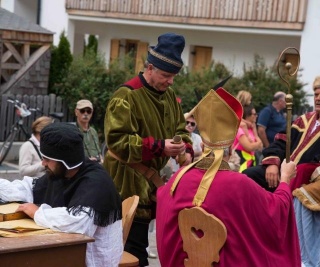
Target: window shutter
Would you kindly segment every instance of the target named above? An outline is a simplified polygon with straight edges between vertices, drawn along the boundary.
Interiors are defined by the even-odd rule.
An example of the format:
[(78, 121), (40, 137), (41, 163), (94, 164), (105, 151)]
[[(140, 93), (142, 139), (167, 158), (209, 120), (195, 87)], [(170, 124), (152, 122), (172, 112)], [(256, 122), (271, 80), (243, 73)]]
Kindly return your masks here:
[(136, 73), (138, 73), (144, 69), (144, 63), (147, 57), (148, 49), (149, 44), (145, 42), (139, 42), (137, 46), (136, 60), (135, 69)]
[(110, 62), (111, 62), (118, 58), (119, 56), (119, 51), (120, 45), (119, 47), (120, 41), (119, 39), (112, 39), (111, 42), (110, 58)]
[(212, 61), (212, 47), (203, 47), (197, 46), (194, 48), (195, 54), (194, 52), (194, 57), (193, 71), (200, 72), (204, 69), (203, 68), (209, 68)]

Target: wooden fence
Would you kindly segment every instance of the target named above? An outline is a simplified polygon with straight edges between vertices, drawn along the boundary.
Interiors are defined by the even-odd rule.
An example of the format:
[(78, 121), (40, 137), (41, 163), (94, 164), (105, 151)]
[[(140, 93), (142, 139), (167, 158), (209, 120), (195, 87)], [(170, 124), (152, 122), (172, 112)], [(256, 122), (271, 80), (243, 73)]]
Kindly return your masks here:
[[(31, 134), (31, 126), (33, 121), (37, 118), (41, 116), (48, 115), (53, 112), (63, 112), (64, 116), (61, 121), (74, 121), (74, 115), (73, 111), (70, 111), (66, 103), (59, 97), (53, 94), (48, 95), (2, 95), (1, 101), (0, 122), (0, 141), (4, 141), (9, 133), (12, 126), (20, 117), (16, 114), (14, 104), (7, 101), (9, 98), (18, 100), (24, 103), (31, 108), (36, 108), (40, 110), (39, 112), (32, 112), (32, 114), (24, 119), (23, 125), (27, 132)], [(26, 139), (25, 135), (20, 131), (19, 135), (17, 136), (15, 141), (25, 141)]]

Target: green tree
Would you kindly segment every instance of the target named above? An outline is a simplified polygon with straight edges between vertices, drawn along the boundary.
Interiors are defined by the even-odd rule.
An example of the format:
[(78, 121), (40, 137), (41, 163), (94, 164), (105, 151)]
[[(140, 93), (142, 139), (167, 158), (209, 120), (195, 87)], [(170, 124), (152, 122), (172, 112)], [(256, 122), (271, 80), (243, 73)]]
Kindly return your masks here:
[(175, 78), (174, 82), (173, 87), (176, 93), (182, 100), (181, 104), (184, 112), (188, 112), (198, 103), (198, 99), (195, 91), (199, 92), (199, 95), (203, 96), (212, 88), (222, 80), (226, 78), (232, 74), (223, 64), (213, 62), (209, 68), (204, 69), (200, 72), (193, 72), (186, 69), (182, 70)]
[[(278, 91), (282, 91), (288, 94), (288, 89), (285, 83), (281, 79), (278, 74), (276, 65), (269, 67), (266, 66), (265, 61), (261, 56), (255, 54), (253, 65), (250, 67), (243, 66), (243, 73), (242, 77), (235, 78), (230, 80), (227, 84), (226, 88), (232, 88), (235, 95), (238, 91), (243, 90), (249, 91), (252, 95), (253, 103), (255, 107), (258, 112), (265, 106), (272, 102), (273, 95)], [(293, 113), (301, 114), (301, 108), (306, 105), (306, 93), (302, 90), (303, 84), (299, 81), (299, 77), (291, 77), (287, 75), (281, 71), (283, 78), (284, 77), (289, 81), (290, 87), (290, 92), (293, 97)], [(283, 69), (280, 65), (281, 70)]]
[[(272, 102), (272, 99), (275, 92), (280, 91), (288, 92), (288, 88), (278, 75), (276, 66), (267, 67), (264, 59), (258, 55), (254, 55), (254, 61), (251, 67), (243, 66), (243, 76), (233, 77), (228, 80), (223, 87), (230, 93), (235, 96), (241, 90), (249, 91), (252, 95), (253, 103), (257, 111), (259, 111), (265, 106)], [(195, 92), (195, 88), (202, 97), (212, 88), (221, 81), (230, 76), (231, 72), (220, 62), (214, 63), (213, 61), (211, 65), (208, 69), (203, 69), (201, 73), (197, 72), (191, 72), (185, 69), (178, 75), (176, 77), (173, 86), (177, 94), (182, 100), (181, 104), (184, 112), (190, 111), (198, 102)], [(281, 74), (289, 81), (291, 91), (290, 92), (293, 96), (293, 114), (300, 114), (304, 113), (307, 105), (306, 94), (302, 89), (303, 85), (299, 80), (299, 76), (293, 77), (289, 77), (284, 73)]]
[(58, 95), (61, 93), (58, 91), (60, 87), (59, 85), (63, 82), (64, 78), (68, 75), (69, 68), (72, 62), (73, 58), (73, 57), (70, 50), (70, 44), (66, 36), (64, 30), (60, 35), (60, 39), (59, 43), (57, 47), (53, 46), (51, 48), (51, 61), (50, 65), (49, 84), (49, 93), (54, 93)]
[(103, 131), (106, 106), (111, 96), (118, 86), (134, 76), (134, 71), (127, 67), (133, 64), (129, 62), (133, 59), (126, 58), (124, 64), (120, 64), (120, 61), (116, 61), (111, 64), (107, 70), (104, 57), (101, 53), (96, 54), (92, 49), (88, 49), (84, 56), (80, 55), (75, 57), (74, 58), (67, 74), (62, 83), (57, 86), (57, 90), (69, 107), (70, 111), (74, 110), (77, 101), (81, 99), (88, 99), (93, 103), (94, 109), (94, 114), (92, 119), (92, 123), (98, 131), (103, 140)]
[(88, 44), (84, 46), (84, 54), (85, 54), (87, 50), (91, 50), (96, 56), (98, 52), (98, 41), (95, 35), (89, 35), (88, 42)]
[[(104, 119), (106, 107), (114, 91), (122, 84), (136, 75), (134, 67), (135, 65), (135, 59), (130, 53), (123, 58), (113, 61), (107, 69), (104, 57), (101, 53), (96, 54), (94, 50), (88, 49), (85, 55), (75, 57), (71, 64), (66, 76), (62, 79), (61, 83), (55, 85), (56, 91), (68, 104), (71, 111), (73, 112), (77, 101), (84, 98), (92, 101), (95, 110), (92, 122), (100, 134), (102, 142), (103, 136)], [(273, 94), (277, 91), (283, 91), (287, 93), (287, 87), (280, 78), (274, 66), (267, 67), (262, 57), (255, 56), (252, 67), (248, 67), (244, 66), (244, 72), (242, 76), (237, 77), (233, 77), (223, 86), (227, 91), (235, 96), (241, 90), (246, 90), (252, 93), (253, 99), (253, 103), (258, 111), (272, 101)], [(199, 102), (194, 90), (196, 89), (202, 97), (212, 88), (221, 81), (232, 74), (221, 62), (213, 63), (210, 68), (204, 69), (201, 73), (197, 72), (192, 72), (185, 68), (175, 77), (173, 88), (178, 96), (182, 99), (182, 106), (184, 113), (189, 111)], [(293, 106), (293, 114), (300, 114), (304, 112), (306, 102), (305, 93), (302, 89), (302, 85), (298, 77), (290, 77), (289, 81), (294, 101)]]

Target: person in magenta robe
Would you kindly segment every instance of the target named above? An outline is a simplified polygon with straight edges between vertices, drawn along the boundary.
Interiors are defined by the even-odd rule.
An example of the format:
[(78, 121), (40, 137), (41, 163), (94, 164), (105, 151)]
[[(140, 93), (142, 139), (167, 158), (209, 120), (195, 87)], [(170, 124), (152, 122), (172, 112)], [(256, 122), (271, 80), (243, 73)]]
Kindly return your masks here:
[(242, 266), (269, 267), (296, 267), (301, 266), (301, 261), (299, 243), (291, 192), (289, 185), (291, 179), (296, 173), (296, 166), (294, 162), (283, 162), (281, 166), (281, 178), (280, 183), (274, 193), (268, 192), (244, 174), (231, 171), (227, 162), (231, 152), (231, 146), (236, 135), (243, 112), (241, 104), (230, 94), (220, 87), (217, 91), (211, 90), (192, 111), (198, 124), (198, 128), (204, 144), (203, 154), (199, 160), (181, 169), (171, 178), (167, 184), (159, 188), (157, 193), (156, 236), (159, 259), (162, 267), (183, 267), (188, 254), (183, 250), (183, 241), (179, 230), (178, 215), (181, 210), (198, 206), (220, 219), (227, 229), (227, 238), (219, 253), (220, 259), (218, 263), (214, 263), (213, 266), (226, 267)]

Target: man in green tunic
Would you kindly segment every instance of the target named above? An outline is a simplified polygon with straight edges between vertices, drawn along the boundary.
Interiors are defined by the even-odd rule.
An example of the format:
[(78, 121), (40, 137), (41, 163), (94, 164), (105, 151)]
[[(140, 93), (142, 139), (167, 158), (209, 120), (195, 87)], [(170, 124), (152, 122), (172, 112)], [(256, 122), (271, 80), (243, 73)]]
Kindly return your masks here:
[[(167, 33), (158, 37), (158, 45), (149, 48), (148, 56), (145, 66), (145, 71), (124, 84), (115, 92), (107, 107), (105, 119), (105, 137), (107, 141), (108, 151), (105, 158), (104, 165), (113, 179), (122, 199), (135, 195), (139, 196), (139, 205), (124, 249), (139, 258), (140, 266), (148, 266), (148, 255), (146, 249), (148, 245), (148, 227), (151, 219), (155, 219), (155, 197), (156, 187), (160, 186), (162, 181), (159, 176), (159, 172), (166, 164), (170, 157), (178, 157), (185, 154), (185, 161), (180, 165), (188, 165), (192, 160), (193, 156), (192, 143), (185, 128), (185, 119), (180, 105), (176, 99), (174, 91), (170, 87), (173, 83), (175, 75), (179, 72), (183, 65), (181, 57), (185, 44), (184, 37), (173, 33)], [(177, 135), (182, 138), (182, 143), (175, 143), (172, 138)]]

